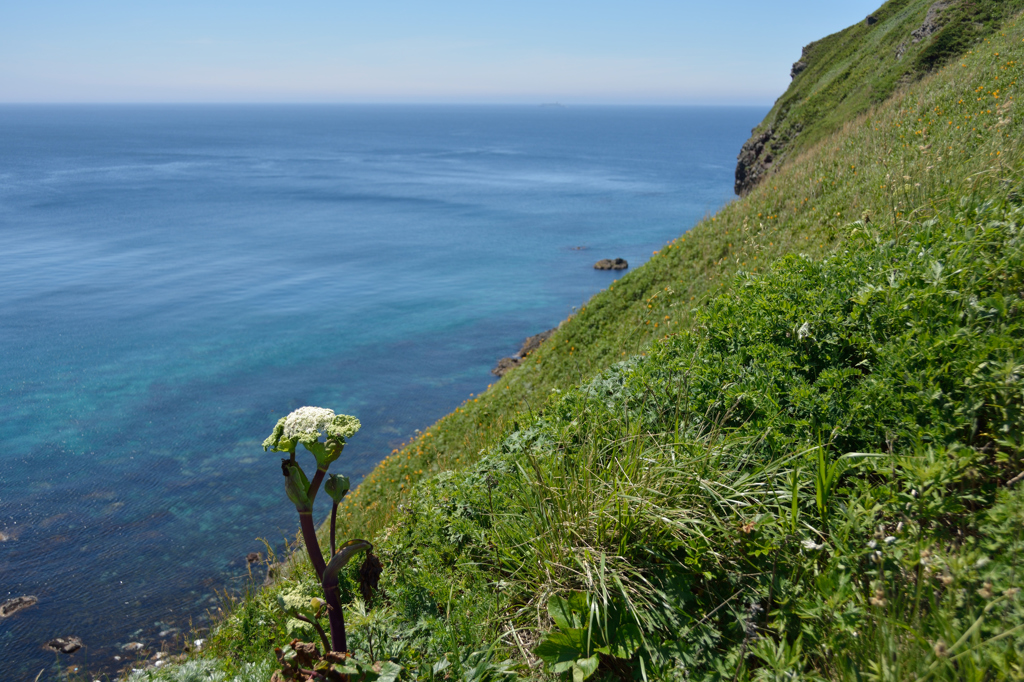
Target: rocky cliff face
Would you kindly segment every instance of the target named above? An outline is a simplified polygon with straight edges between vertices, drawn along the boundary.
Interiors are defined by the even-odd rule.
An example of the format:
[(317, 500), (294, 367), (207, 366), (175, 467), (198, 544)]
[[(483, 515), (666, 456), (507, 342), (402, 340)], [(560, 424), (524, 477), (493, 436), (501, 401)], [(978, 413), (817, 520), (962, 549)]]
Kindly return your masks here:
[(737, 161), (734, 190), (741, 197), (749, 192), (790, 157), (809, 147), (886, 99), (898, 88), (941, 66), (977, 45), (1006, 18), (1024, 9), (1024, 0), (890, 0), (864, 20), (842, 31), (807, 45), (791, 68), (792, 83), (741, 149)]
[(743, 196), (756, 186), (767, 172), (773, 160), (771, 153), (765, 154), (765, 148), (772, 138), (772, 128), (758, 133), (756, 127), (752, 132), (752, 137), (742, 146), (738, 159), (735, 174), (734, 190), (737, 195)]
[[(784, 140), (792, 136), (792, 132), (782, 137), (778, 136), (772, 126), (763, 124), (752, 130), (752, 136), (743, 146), (738, 157), (735, 175), (734, 191), (738, 196), (743, 196), (759, 183), (770, 170), (777, 157), (785, 149)], [(790, 76), (794, 80), (807, 69), (811, 50), (815, 43), (803, 47), (800, 59), (792, 65)]]

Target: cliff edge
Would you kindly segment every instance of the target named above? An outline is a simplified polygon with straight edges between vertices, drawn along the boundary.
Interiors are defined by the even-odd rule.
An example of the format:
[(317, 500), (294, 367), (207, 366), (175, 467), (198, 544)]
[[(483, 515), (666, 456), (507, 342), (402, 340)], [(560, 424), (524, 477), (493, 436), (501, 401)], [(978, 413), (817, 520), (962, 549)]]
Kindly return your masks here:
[(742, 197), (788, 159), (830, 134), (859, 114), (889, 98), (900, 87), (915, 81), (964, 54), (985, 40), (1010, 16), (1024, 8), (1024, 0), (890, 0), (877, 11), (851, 27), (805, 46), (791, 70), (792, 83), (743, 146), (738, 156), (734, 189)]

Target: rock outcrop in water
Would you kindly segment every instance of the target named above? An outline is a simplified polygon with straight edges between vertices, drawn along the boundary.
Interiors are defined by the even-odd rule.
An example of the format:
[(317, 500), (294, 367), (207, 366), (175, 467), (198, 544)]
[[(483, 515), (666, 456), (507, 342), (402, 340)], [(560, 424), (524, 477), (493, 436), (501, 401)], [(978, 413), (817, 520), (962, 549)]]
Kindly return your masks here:
[(36, 604), (39, 600), (34, 596), (22, 596), (6, 600), (0, 604), (0, 618), (6, 618), (12, 616), (20, 611)]
[(58, 653), (71, 654), (82, 648), (83, 642), (80, 637), (72, 636), (67, 637), (60, 637), (49, 641), (43, 645), (45, 649)]
[(625, 259), (619, 258), (613, 259), (602, 259), (596, 262), (593, 269), (604, 270), (623, 270), (629, 268), (628, 263)]

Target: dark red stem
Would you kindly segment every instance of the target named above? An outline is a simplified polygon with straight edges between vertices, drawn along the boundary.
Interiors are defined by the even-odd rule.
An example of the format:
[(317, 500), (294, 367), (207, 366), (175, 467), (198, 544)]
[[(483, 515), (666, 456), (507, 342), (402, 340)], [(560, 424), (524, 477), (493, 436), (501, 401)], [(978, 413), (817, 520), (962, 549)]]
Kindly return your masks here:
[[(322, 579), (326, 564), (321, 551), (310, 512), (300, 512), (300, 524), (304, 542), (318, 578)], [(320, 486), (327, 472), (318, 468), (310, 482), (308, 495), (311, 507)]]
[(328, 582), (323, 584), (325, 596), (328, 606), (328, 615), (331, 633), (331, 639), (332, 649), (336, 652), (347, 653), (347, 641), (343, 614), (339, 596), (337, 575)]
[(319, 546), (314, 525), (312, 518), (312, 512), (300, 512), (300, 525), (305, 545), (318, 578), (322, 579), (326, 564)]
[(317, 493), (326, 473), (326, 470), (322, 470), (318, 468), (310, 482), (308, 495), (311, 506), (314, 501)]
[(321, 626), (317, 622), (306, 617), (298, 613), (292, 613), (298, 620), (311, 624), (318, 634), (324, 647), (324, 654), (329, 653), (331, 650), (326, 634)]
[(337, 511), (339, 506), (339, 502), (334, 502), (332, 507), (330, 529), (330, 542), (331, 556), (333, 557), (336, 552), (336, 521)]

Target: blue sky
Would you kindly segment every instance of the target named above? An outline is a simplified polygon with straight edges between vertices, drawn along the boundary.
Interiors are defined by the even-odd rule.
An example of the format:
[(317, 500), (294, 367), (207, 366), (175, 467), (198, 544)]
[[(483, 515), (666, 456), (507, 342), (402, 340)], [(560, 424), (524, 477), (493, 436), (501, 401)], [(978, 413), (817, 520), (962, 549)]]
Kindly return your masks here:
[(351, 102), (645, 104), (768, 104), (781, 94), (789, 83), (789, 70), (803, 45), (861, 20), (883, 0), (519, 0), (515, 2), (448, 0), (323, 1), (195, 0), (32, 0), (6, 3), (0, 15), (0, 102)]

